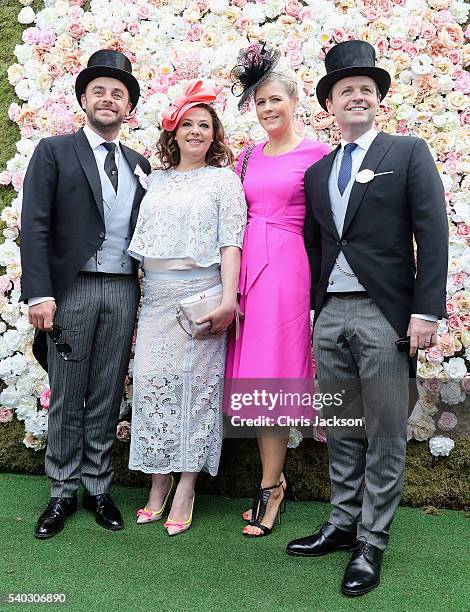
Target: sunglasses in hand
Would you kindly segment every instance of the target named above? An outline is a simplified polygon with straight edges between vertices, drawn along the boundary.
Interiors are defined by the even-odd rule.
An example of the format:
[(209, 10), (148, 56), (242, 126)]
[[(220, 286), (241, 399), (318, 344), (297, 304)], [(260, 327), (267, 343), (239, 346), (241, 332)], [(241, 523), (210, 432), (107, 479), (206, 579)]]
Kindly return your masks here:
[(74, 359), (72, 356), (73, 350), (69, 343), (63, 340), (64, 332), (63, 327), (57, 324), (53, 324), (52, 329), (48, 334), (55, 346), (60, 356), (66, 361), (77, 363), (83, 360), (85, 358), (78, 359)]

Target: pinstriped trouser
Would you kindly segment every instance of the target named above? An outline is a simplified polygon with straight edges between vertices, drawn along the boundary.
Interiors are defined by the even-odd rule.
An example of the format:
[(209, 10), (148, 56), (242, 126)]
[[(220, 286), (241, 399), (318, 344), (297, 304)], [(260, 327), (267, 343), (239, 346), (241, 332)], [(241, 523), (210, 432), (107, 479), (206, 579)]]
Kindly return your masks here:
[(63, 327), (63, 338), (72, 348), (71, 358), (81, 360), (77, 363), (64, 361), (48, 337), (48, 363), (51, 398), (49, 409), (49, 429), (45, 465), (46, 473), (51, 480), (51, 496), (71, 497), (75, 494), (81, 481), (88, 494), (96, 495), (107, 492), (112, 479), (111, 453), (122, 396), (123, 384), (129, 362), (130, 350), (140, 292), (137, 278), (132, 275), (89, 275), (79, 274), (58, 301), (54, 322)]
[(350, 417), (365, 417), (365, 430), (337, 427), (326, 427), (328, 441), (332, 508), (329, 521), (341, 529), (357, 531), (357, 535), (383, 550), (387, 546), (390, 526), (401, 496), (406, 449), (406, 428), (408, 413), (409, 372), (407, 355), (398, 351), (394, 343), (398, 335), (375, 303), (365, 294), (330, 296), (323, 307), (314, 328), (314, 349), (321, 392), (344, 392), (344, 405), (326, 411), (325, 416)]

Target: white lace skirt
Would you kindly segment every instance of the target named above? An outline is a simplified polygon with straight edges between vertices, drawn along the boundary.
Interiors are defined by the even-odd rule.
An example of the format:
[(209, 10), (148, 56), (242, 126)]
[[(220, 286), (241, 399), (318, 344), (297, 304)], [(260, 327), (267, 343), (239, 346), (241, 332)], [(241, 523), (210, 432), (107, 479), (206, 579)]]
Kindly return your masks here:
[(134, 362), (133, 381), (132, 429), (129, 464), (130, 469), (151, 473), (190, 472), (206, 471), (212, 475), (217, 475), (222, 443), (222, 404), (226, 348), (226, 334), (215, 335), (207, 339), (194, 340), (181, 329), (175, 317), (177, 305), (183, 299), (220, 283), (220, 272), (197, 268), (192, 270), (146, 273), (144, 281), (144, 298), (139, 320)]

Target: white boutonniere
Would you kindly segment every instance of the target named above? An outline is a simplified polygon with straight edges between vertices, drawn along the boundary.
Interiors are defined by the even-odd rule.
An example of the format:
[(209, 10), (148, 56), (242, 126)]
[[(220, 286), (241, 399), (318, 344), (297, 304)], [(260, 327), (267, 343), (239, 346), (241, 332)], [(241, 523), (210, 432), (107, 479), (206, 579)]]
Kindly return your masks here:
[(148, 184), (147, 180), (148, 176), (137, 163), (134, 173), (138, 178), (140, 183), (144, 190), (148, 190)]
[(375, 177), (394, 173), (394, 171), (383, 172), (375, 174), (372, 170), (368, 169), (364, 169), (357, 173), (355, 180), (359, 183), (364, 184), (369, 182), (375, 178)]

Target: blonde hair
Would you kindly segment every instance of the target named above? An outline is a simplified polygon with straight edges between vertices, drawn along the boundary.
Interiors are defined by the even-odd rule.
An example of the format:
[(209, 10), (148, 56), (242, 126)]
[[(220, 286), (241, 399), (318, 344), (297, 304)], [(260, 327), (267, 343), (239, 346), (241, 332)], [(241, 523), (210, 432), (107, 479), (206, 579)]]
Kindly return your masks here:
[(284, 73), (280, 72), (273, 71), (261, 82), (253, 94), (256, 99), (256, 92), (258, 88), (267, 83), (279, 82), (283, 85), (289, 98), (292, 99), (298, 96), (298, 86), (296, 81), (290, 76)]

